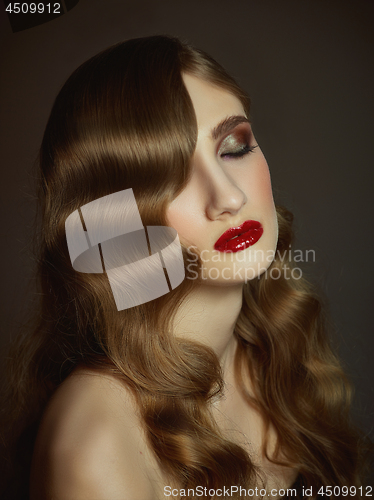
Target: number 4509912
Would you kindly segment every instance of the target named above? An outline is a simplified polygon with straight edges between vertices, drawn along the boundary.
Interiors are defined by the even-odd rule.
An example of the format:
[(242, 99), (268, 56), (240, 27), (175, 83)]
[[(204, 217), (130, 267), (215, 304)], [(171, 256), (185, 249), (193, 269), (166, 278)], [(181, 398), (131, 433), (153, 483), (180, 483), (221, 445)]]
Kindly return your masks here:
[(327, 486), (323, 487), (323, 486), (317, 491), (318, 495), (322, 496), (327, 495), (328, 497), (353, 496), (357, 496), (355, 495), (366, 497), (372, 497), (372, 492), (373, 488), (370, 486), (363, 487), (361, 486), (356, 488), (356, 486), (341, 486), (343, 487), (337, 486)]
[(61, 5), (59, 2), (53, 3), (49, 3), (45, 4), (40, 2), (38, 3), (9, 3), (5, 10), (9, 13), (13, 14), (24, 13), (24, 14), (31, 13), (31, 14), (35, 13), (44, 14), (42, 13), (55, 14), (61, 14)]

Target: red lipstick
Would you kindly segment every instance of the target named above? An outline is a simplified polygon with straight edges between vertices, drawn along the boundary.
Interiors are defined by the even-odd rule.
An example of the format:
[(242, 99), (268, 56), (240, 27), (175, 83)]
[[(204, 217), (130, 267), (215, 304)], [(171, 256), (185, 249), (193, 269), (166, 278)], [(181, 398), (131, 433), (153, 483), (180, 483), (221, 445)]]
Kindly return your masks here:
[(255, 244), (259, 240), (263, 233), (263, 228), (260, 222), (252, 220), (246, 220), (244, 223), (237, 227), (231, 228), (224, 232), (216, 242), (214, 246), (214, 249), (221, 252), (236, 252), (241, 251)]

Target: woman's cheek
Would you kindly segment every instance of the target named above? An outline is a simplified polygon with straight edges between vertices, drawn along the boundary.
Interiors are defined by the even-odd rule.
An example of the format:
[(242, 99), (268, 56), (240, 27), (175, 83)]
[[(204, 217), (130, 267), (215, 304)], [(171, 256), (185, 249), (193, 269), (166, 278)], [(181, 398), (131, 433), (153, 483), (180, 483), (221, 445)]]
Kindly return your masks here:
[(204, 232), (202, 228), (199, 227), (197, 214), (189, 212), (188, 207), (183, 207), (180, 205), (177, 207), (172, 207), (167, 214), (167, 223), (177, 231), (180, 240), (184, 245), (189, 246), (197, 244), (196, 237)]
[(247, 189), (249, 203), (258, 209), (265, 210), (268, 208), (272, 208), (274, 204), (273, 197), (270, 174), (267, 164), (265, 159), (253, 166), (252, 175), (247, 181), (248, 191)]

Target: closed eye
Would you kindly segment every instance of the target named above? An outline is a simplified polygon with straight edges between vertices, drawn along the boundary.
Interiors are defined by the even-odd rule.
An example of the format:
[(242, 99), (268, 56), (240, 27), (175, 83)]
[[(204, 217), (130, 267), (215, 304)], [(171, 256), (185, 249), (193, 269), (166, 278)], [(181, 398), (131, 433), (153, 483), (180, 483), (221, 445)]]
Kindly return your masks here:
[(251, 146), (248, 144), (244, 144), (240, 147), (226, 152), (223, 152), (219, 155), (223, 158), (240, 158), (254, 151), (254, 149), (258, 147), (257, 145), (253, 146)]

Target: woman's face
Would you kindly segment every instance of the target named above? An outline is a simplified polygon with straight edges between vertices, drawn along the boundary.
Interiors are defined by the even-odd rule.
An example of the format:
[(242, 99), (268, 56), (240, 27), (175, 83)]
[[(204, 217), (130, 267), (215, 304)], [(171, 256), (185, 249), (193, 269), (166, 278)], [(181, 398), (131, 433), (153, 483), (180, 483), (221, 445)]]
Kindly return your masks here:
[[(276, 214), (273, 199), (269, 172), (266, 160), (257, 144), (241, 103), (237, 98), (228, 92), (194, 76), (185, 74), (183, 78), (195, 110), (198, 126), (198, 135), (196, 149), (192, 159), (192, 174), (188, 183), (182, 192), (172, 201), (167, 210), (168, 224), (177, 230), (180, 240), (184, 245), (200, 255), (202, 262), (202, 281), (210, 284), (231, 285), (245, 282), (258, 276), (267, 269), (273, 260), (278, 236)], [(188, 266), (192, 276), (197, 276), (196, 257), (191, 250)]]

